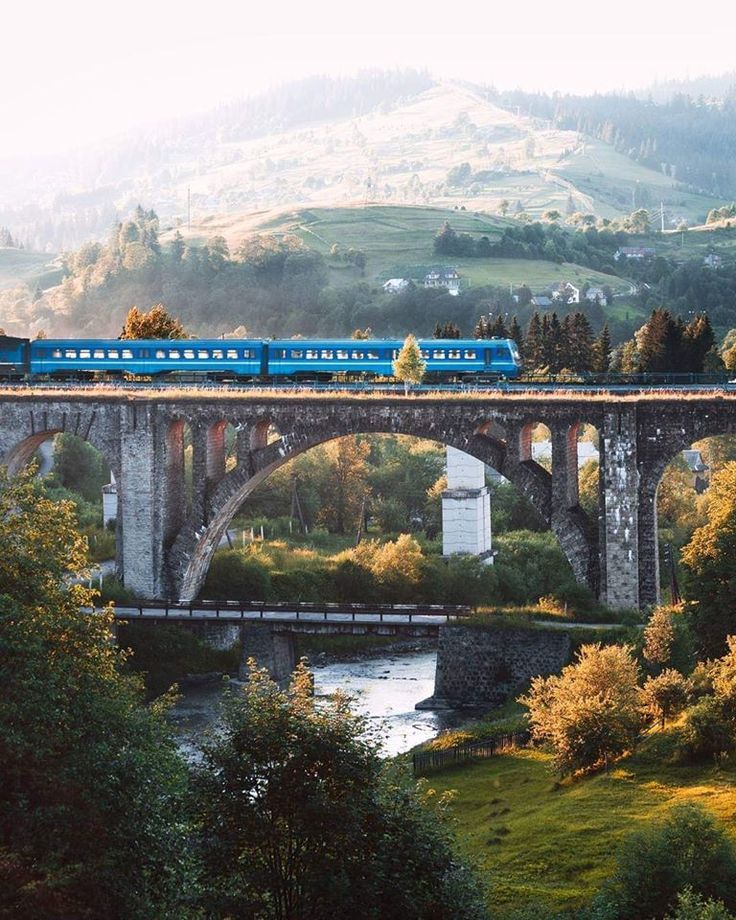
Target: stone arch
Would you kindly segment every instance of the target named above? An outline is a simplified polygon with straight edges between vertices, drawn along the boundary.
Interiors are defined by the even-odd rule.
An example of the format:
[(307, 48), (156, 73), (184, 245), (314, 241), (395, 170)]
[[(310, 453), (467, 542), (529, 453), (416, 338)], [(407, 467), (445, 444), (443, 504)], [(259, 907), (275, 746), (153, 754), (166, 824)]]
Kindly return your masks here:
[[(400, 419), (360, 419), (345, 415), (326, 417), (320, 425), (292, 417), (288, 427), (281, 418), (274, 420), (282, 434), (278, 440), (249, 452), (234, 469), (223, 477), (210, 496), (203, 521), (191, 520), (185, 524), (170, 551), (168, 559), (169, 581), (174, 594), (185, 602), (194, 599), (201, 588), (212, 558), (230, 521), (249, 494), (275, 470), (305, 451), (340, 437), (356, 434), (403, 434), (422, 438), (458, 448), (494, 468), (512, 482), (533, 504), (558, 538), (579, 579), (590, 583), (591, 559), (594, 555), (589, 545), (582, 546), (582, 560), (575, 559), (581, 552), (584, 530), (580, 525), (561, 527), (551, 514), (551, 477), (549, 472), (533, 461), (519, 461), (509, 444), (489, 434), (500, 430), (482, 418), (471, 426), (423, 424), (414, 420), (410, 426), (400, 424)], [(251, 433), (254, 426), (261, 425), (260, 444), (263, 432), (274, 423), (273, 419), (260, 418), (246, 426)], [(509, 438), (519, 438), (519, 430), (508, 425)]]
[(713, 437), (736, 435), (736, 414), (732, 411), (717, 411), (712, 404), (700, 406), (696, 400), (685, 400), (678, 414), (667, 418), (666, 422), (656, 417), (656, 408), (639, 407), (639, 430), (657, 433), (639, 440), (639, 456), (638, 525), (640, 601), (643, 607), (659, 604), (659, 560), (657, 494), (666, 467), (681, 451), (689, 448), (693, 443)]

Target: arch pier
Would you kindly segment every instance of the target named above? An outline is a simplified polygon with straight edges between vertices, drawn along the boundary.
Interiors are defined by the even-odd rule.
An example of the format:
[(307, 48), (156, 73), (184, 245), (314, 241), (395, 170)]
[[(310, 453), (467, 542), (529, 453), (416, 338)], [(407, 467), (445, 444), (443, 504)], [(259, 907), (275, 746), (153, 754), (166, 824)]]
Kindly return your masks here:
[[(736, 433), (736, 399), (718, 394), (702, 398), (658, 394), (641, 396), (527, 395), (407, 397), (294, 396), (265, 398), (226, 390), (156, 394), (144, 389), (104, 392), (81, 388), (74, 390), (25, 390), (0, 396), (0, 463), (16, 473), (45, 439), (60, 431), (82, 436), (104, 454), (118, 486), (118, 570), (124, 584), (142, 597), (190, 601), (198, 595), (213, 555), (231, 519), (249, 493), (275, 469), (310, 448), (342, 436), (361, 433), (403, 434), (430, 439), (464, 452), (488, 464), (517, 486), (556, 534), (578, 580), (590, 586), (606, 604), (619, 608), (654, 604), (658, 598), (658, 556), (656, 522), (656, 491), (666, 464), (679, 451), (707, 436)], [(597, 521), (583, 511), (578, 501), (577, 434), (582, 423), (592, 424), (600, 434), (600, 497)], [(532, 458), (531, 431), (542, 421), (550, 429), (552, 446), (551, 472)], [(191, 448), (191, 487), (186, 483), (184, 455)], [(225, 457), (228, 425), (234, 440), (229, 460)]]

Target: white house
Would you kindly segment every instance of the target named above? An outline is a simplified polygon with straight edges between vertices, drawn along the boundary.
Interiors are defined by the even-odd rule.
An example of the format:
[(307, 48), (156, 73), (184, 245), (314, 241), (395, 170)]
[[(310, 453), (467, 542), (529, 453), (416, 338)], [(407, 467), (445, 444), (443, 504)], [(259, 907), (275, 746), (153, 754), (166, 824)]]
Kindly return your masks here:
[(602, 287), (594, 286), (590, 286), (586, 292), (585, 296), (588, 301), (593, 302), (598, 301), (601, 305), (606, 306), (608, 305), (608, 299)]
[(382, 286), (385, 293), (392, 294), (397, 294), (406, 289), (409, 284), (409, 280), (402, 278), (393, 278), (386, 281)]
[(560, 282), (552, 287), (552, 299), (555, 301), (563, 301), (567, 303), (580, 303), (580, 289), (568, 282)]
[(424, 288), (438, 288), (443, 287), (447, 289), (449, 294), (456, 296), (460, 293), (460, 275), (454, 268), (436, 268), (426, 274), (424, 280)]
[(710, 253), (705, 256), (703, 261), (706, 266), (715, 269), (722, 267), (723, 263), (723, 258), (719, 255), (714, 253)]

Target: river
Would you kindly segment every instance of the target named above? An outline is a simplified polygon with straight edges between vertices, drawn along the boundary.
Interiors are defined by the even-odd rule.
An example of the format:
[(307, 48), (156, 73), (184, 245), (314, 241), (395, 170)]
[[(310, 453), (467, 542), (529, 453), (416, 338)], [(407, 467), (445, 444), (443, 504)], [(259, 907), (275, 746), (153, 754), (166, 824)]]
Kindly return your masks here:
[[(319, 663), (312, 665), (315, 677), (315, 693), (318, 698), (325, 698), (340, 688), (354, 696), (354, 708), (379, 725), (384, 755), (389, 756), (401, 753), (437, 734), (441, 729), (457, 725), (468, 713), (419, 711), (414, 709), (415, 704), (433, 693), (436, 655), (434, 651), (397, 652), (355, 661)], [(181, 697), (171, 714), (182, 751), (196, 759), (199, 740), (217, 723), (218, 711), (224, 684), (215, 682), (184, 687)]]

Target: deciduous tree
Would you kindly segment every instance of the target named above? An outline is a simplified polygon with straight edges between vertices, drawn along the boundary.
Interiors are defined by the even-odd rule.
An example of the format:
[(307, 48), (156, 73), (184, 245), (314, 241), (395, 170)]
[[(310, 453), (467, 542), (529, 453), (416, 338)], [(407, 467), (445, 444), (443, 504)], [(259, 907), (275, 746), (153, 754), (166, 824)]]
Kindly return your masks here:
[(642, 724), (642, 715), (639, 697), (637, 665), (629, 649), (622, 646), (585, 645), (581, 648), (576, 661), (562, 670), (561, 675), (534, 678), (530, 691), (519, 700), (527, 707), (534, 737), (551, 745), (554, 751), (556, 768), (562, 775), (607, 765), (610, 761), (633, 747)]
[(419, 384), (423, 378), (426, 370), (426, 363), (423, 358), (416, 338), (410, 334), (406, 339), (396, 359), (392, 362), (393, 375), (405, 384), (405, 393), (408, 393), (410, 384)]

